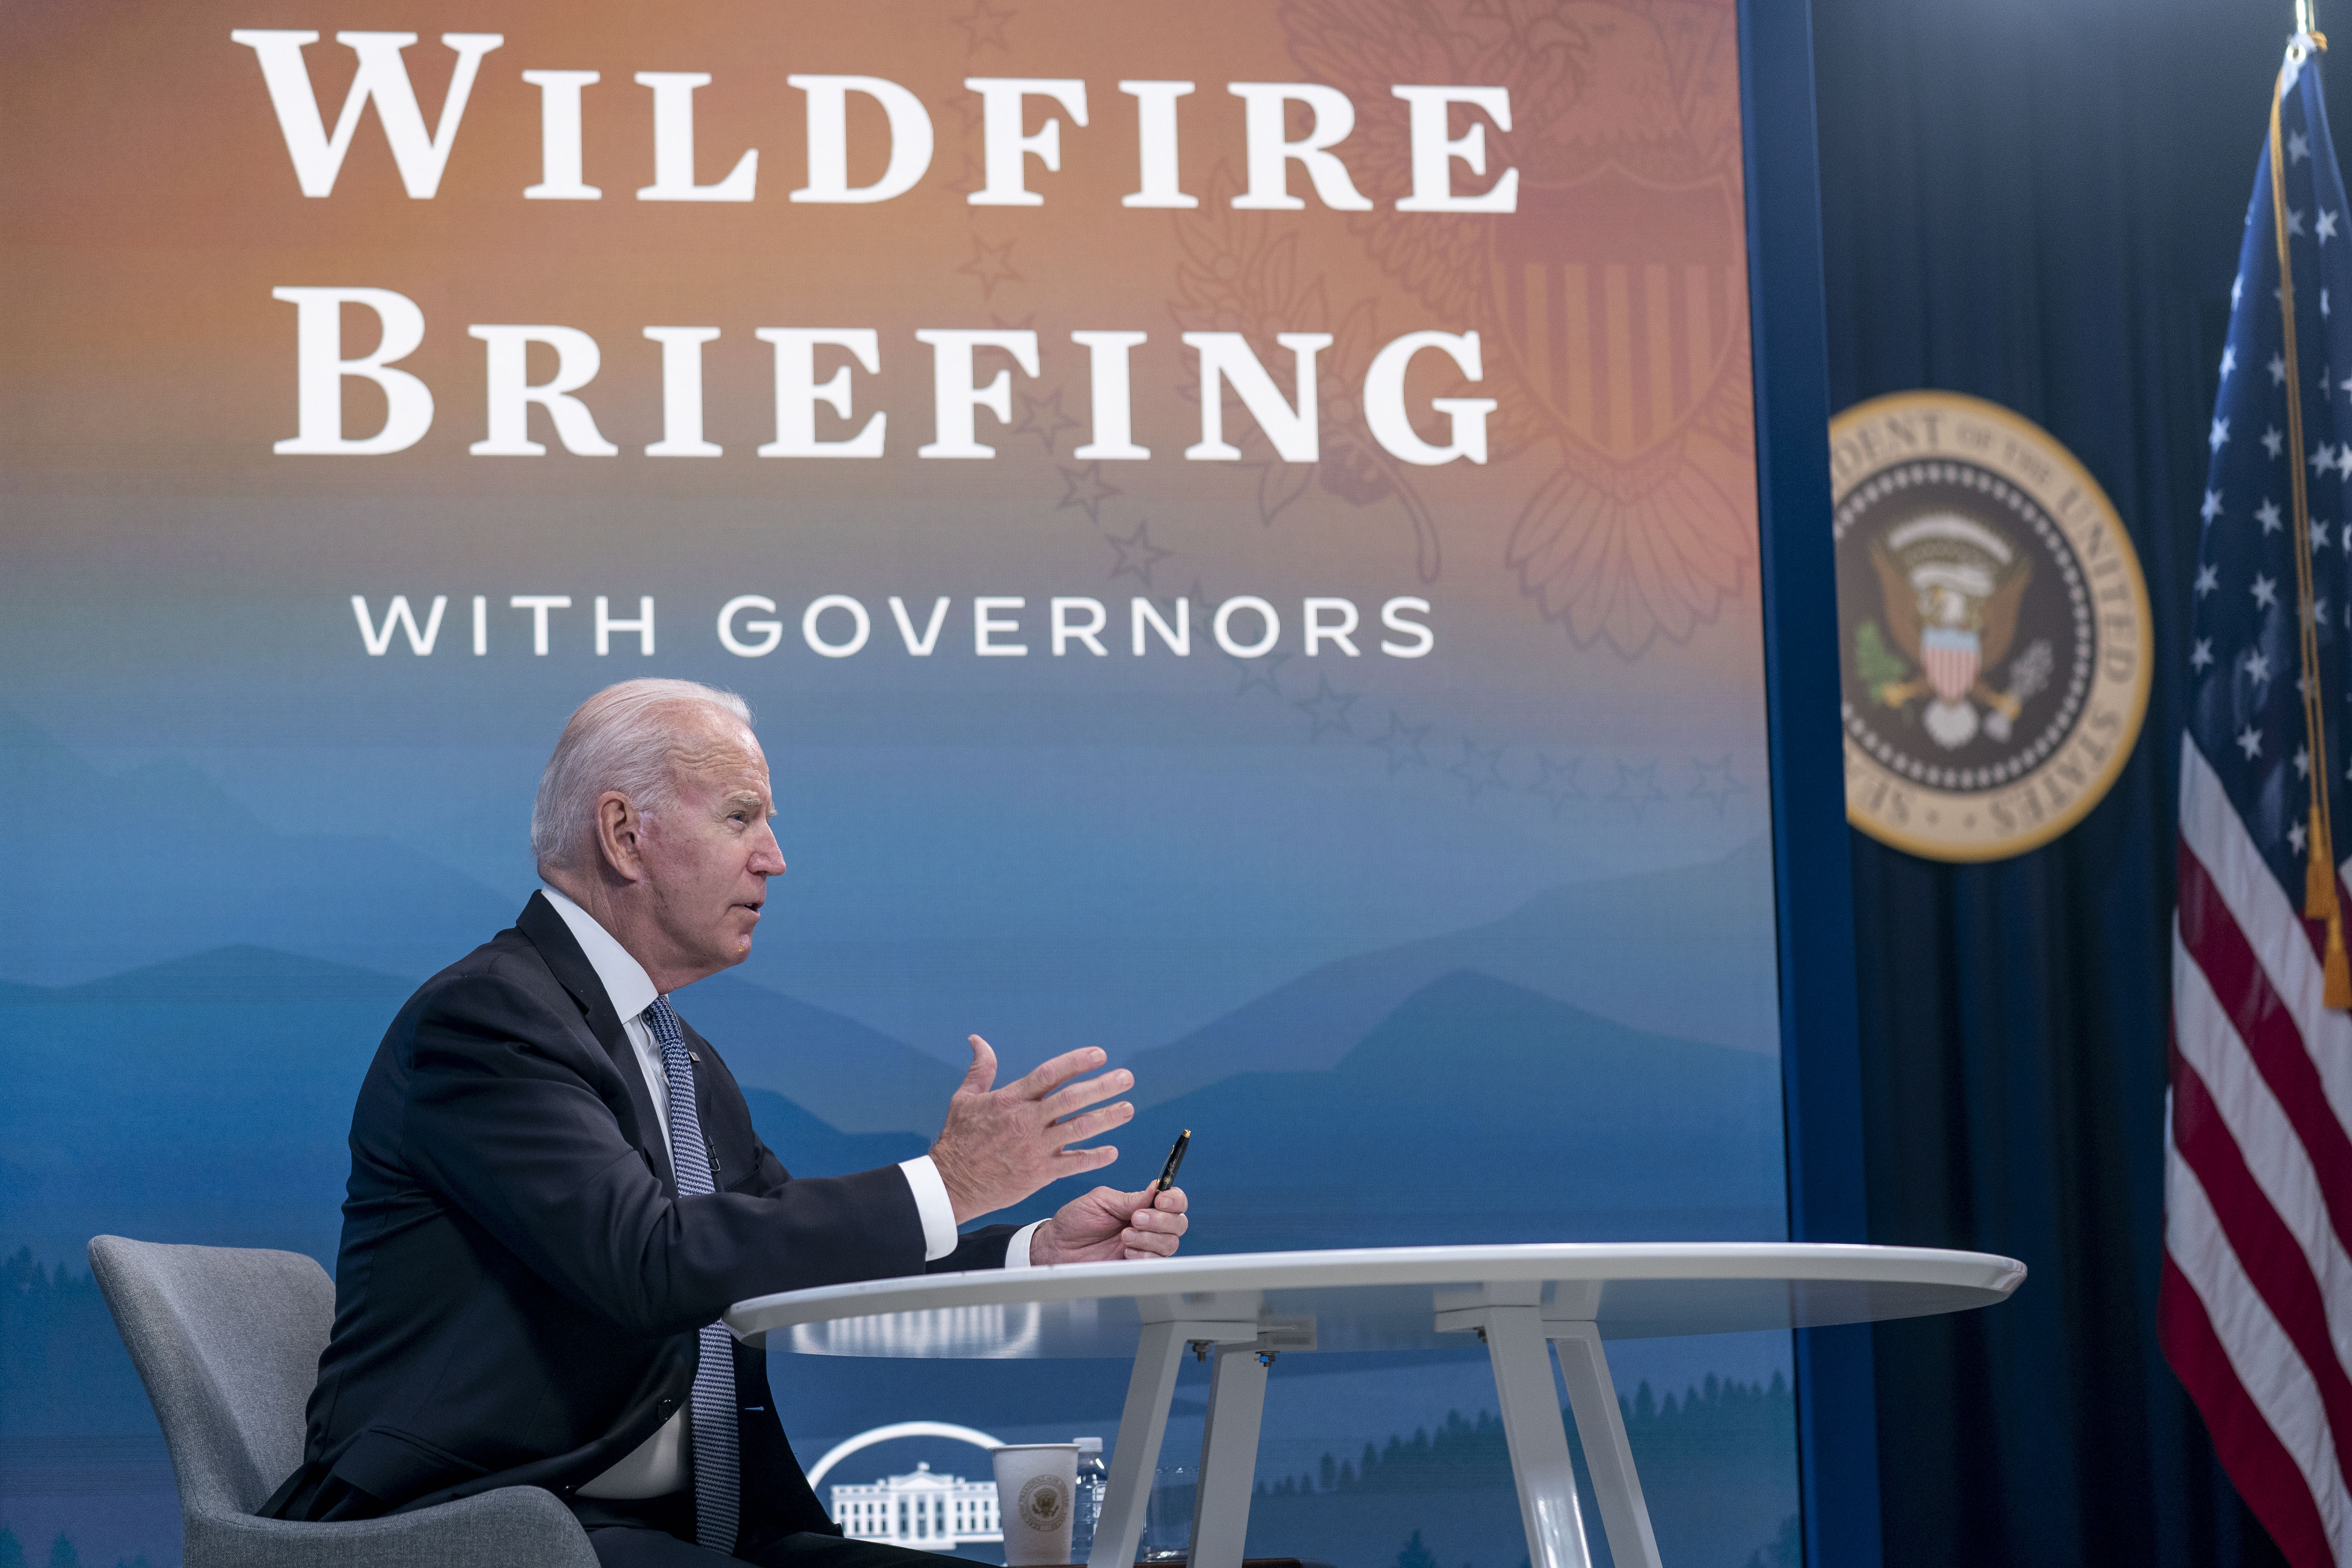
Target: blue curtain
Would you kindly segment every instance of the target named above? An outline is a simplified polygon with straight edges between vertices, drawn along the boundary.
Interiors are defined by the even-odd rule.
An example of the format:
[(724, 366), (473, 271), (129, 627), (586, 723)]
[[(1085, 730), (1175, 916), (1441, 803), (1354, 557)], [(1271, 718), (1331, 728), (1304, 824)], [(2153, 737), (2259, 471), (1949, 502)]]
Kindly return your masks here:
[[(1875, 1340), (1886, 1563), (1910, 1568), (1968, 1564), (2258, 1563), (2282, 1561), (2231, 1490), (2155, 1343), (2176, 783), (2189, 597), (2205, 447), (2237, 245), (2291, 5), (2189, 0), (1814, 0), (1832, 406), (1912, 387), (1952, 389), (2006, 404), (2049, 429), (2086, 464), (2116, 501), (2140, 552), (2157, 616), (2157, 679), (2139, 749), (2106, 802), (2053, 846), (1989, 868), (1938, 867), (1855, 836), (1854, 875), (1873, 1240), (1981, 1248), (2023, 1258), (2033, 1273), (2015, 1301), (1990, 1312), (1880, 1328)], [(2352, 91), (2352, 47), (2327, 68), (2340, 105)]]

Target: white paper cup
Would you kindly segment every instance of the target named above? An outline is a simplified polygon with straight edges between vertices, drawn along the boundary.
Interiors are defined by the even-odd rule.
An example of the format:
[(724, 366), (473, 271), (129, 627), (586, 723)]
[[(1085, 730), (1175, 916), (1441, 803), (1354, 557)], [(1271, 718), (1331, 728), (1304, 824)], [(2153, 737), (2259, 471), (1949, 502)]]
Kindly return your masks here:
[(1003, 1446), (992, 1449), (1000, 1503), (1000, 1520), (1007, 1568), (1033, 1568), (1070, 1563), (1077, 1451), (1076, 1443)]

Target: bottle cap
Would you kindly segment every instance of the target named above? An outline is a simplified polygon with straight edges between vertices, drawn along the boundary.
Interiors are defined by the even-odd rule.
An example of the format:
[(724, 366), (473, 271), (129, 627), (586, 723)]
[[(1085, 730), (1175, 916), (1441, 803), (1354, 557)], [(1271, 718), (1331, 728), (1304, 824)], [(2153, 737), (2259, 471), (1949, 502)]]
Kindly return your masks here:
[(1081, 1436), (1075, 1439), (1076, 1445), (1081, 1455), (1089, 1454), (1098, 1454), (1102, 1451), (1103, 1440), (1098, 1436)]

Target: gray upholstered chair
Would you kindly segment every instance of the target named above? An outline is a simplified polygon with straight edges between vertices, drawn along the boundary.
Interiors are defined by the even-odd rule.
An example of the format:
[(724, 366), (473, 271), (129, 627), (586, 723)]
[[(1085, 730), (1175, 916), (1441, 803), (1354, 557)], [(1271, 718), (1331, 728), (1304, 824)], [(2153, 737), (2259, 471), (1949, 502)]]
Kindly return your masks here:
[(307, 1401), (331, 1322), (334, 1288), (312, 1258), (285, 1252), (154, 1244), (99, 1236), (89, 1246), (93, 1271), (158, 1415), (174, 1468), (183, 1506), (185, 1568), (597, 1568), (585, 1534), (566, 1506), (545, 1489), (514, 1487), (406, 1514), (346, 1524), (296, 1523), (257, 1518), (253, 1511), (302, 1459)]

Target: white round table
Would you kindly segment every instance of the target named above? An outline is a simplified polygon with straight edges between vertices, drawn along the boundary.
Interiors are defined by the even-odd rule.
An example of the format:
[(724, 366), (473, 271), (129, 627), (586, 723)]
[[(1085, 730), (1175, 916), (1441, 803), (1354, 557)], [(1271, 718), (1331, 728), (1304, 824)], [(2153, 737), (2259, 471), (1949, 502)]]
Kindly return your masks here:
[(738, 1302), (724, 1320), (743, 1342), (809, 1354), (978, 1359), (1132, 1356), (1133, 1368), (1088, 1568), (1123, 1568), (1133, 1563), (1181, 1354), (1215, 1354), (1189, 1568), (1240, 1568), (1268, 1365), (1276, 1354), (1426, 1348), (1476, 1333), (1489, 1352), (1533, 1568), (1591, 1568), (1547, 1344), (1557, 1349), (1613, 1558), (1621, 1568), (1659, 1568), (1656, 1546), (1601, 1345), (1608, 1339), (1791, 1329), (1932, 1315), (2004, 1301), (2027, 1272), (2009, 1258), (1947, 1250), (1817, 1244), (1656, 1243), (1502, 1245), (1261, 1253), (906, 1277), (785, 1293)]

